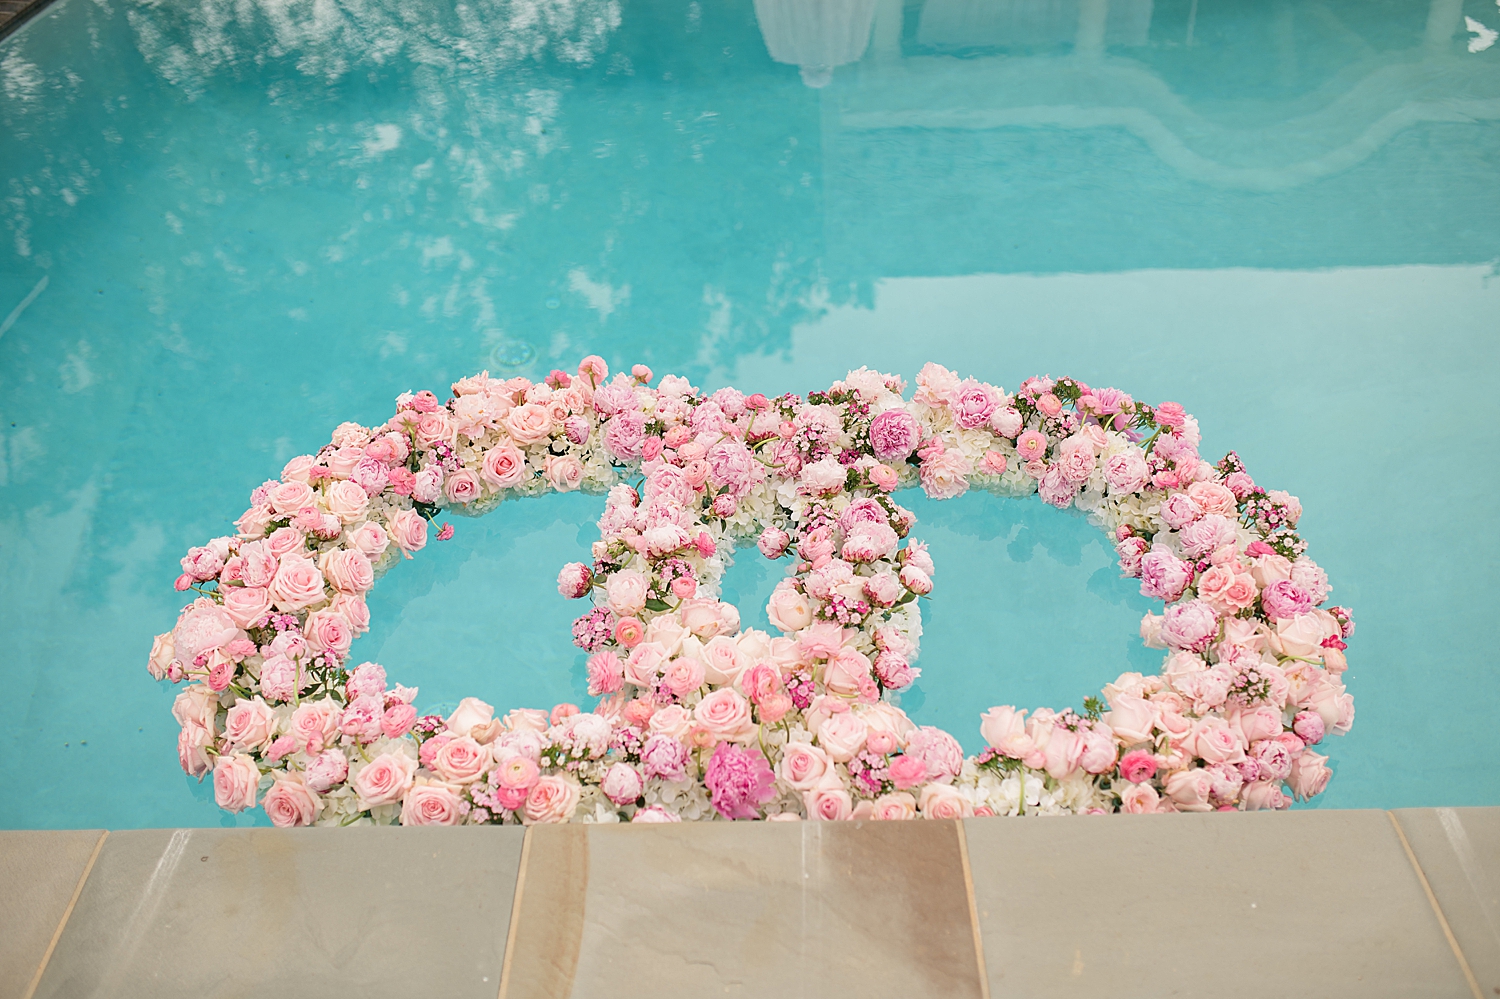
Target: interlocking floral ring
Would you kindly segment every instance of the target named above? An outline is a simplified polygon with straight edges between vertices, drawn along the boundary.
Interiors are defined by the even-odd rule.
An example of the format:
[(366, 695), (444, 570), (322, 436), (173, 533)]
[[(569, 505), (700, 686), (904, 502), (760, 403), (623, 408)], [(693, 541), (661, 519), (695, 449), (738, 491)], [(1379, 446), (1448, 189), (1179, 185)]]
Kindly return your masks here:
[[(929, 363), (908, 402), (902, 380), (860, 368), (822, 392), (768, 398), (725, 388), (710, 394), (641, 366), (611, 378), (601, 358), (587, 357), (573, 376), (556, 370), (542, 383), (477, 375), (457, 382), (446, 404), (429, 392), (403, 395), (382, 427), (341, 424), (317, 455), (298, 457), (253, 492), (236, 534), (188, 551), (176, 588), (199, 594), (151, 650), (152, 676), (188, 683), (174, 703), (182, 768), (200, 778), (212, 770), (217, 804), (235, 812), (262, 803), (274, 824), (642, 822), (713, 818), (791, 820), (1280, 808), (1323, 791), (1331, 772), (1313, 746), (1353, 723), (1352, 700), (1341, 681), (1353, 619), (1346, 608), (1325, 605), (1330, 586), (1294, 531), (1302, 509), (1294, 496), (1259, 488), (1232, 452), (1215, 466), (1198, 457), (1198, 424), (1174, 402), (1152, 407), (1071, 379), (1030, 378), (1013, 394)], [(1075, 710), (990, 708), (980, 722), (988, 749), (967, 759), (951, 734), (914, 723), (892, 700), (918, 676), (919, 600), (933, 589), (934, 563), (892, 493), (911, 484), (942, 500), (976, 488), (1083, 510), (1113, 538), (1123, 570), (1166, 607), (1141, 622), (1146, 645), (1168, 650), (1159, 676), (1125, 673)], [(471, 697), (446, 717), (417, 715), (414, 689), (391, 683), (378, 663), (346, 667), (352, 640), (369, 627), (365, 595), (379, 574), (423, 547), (439, 509), (479, 515), (509, 498), (580, 489), (607, 494), (590, 565), (571, 563), (558, 576), (561, 595), (593, 602), (573, 626), (574, 643), (586, 650), (591, 712), (570, 704), (504, 714)], [(733, 545), (754, 539), (764, 557), (791, 561), (767, 608), (776, 635), (741, 627), (738, 609), (717, 597)]]

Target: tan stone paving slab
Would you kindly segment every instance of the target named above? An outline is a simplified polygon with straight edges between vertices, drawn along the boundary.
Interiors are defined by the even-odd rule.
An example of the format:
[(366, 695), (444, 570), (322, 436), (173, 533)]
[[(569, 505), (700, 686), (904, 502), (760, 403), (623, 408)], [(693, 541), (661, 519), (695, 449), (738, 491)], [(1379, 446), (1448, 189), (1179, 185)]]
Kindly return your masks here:
[(902, 823), (692, 823), (644, 826), (534, 827), (505, 999), (580, 997), (759, 996), (880, 999), (884, 997), (979, 997), (981, 991), (956, 823), (919, 821)]
[(1484, 997), (1500, 996), (1500, 807), (1405, 809), (1394, 812)]
[(83, 874), (103, 834), (102, 830), (49, 831), (0, 831), (0, 999), (18, 999), (25, 994), (74, 895)]
[(497, 993), (522, 841), (520, 828), (144, 830), (110, 834), (36, 993), (39, 999), (97, 996), (124, 999), (369, 996), (494, 997)]
[(1108, 995), (1113, 999), (1201, 996), (1218, 999), (1358, 996), (1362, 999), (1472, 998), (1471, 992), (1387, 814), (1379, 811), (1300, 812), (966, 820), (965, 826), (993, 999)]

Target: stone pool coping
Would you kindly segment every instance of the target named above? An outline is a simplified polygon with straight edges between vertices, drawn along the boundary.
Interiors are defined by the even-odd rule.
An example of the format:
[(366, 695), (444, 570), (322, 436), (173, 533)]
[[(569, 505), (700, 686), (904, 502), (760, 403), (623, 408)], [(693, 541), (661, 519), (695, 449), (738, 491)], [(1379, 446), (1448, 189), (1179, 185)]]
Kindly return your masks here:
[(492, 999), (575, 996), (1026, 996), (1422, 996), (1488, 999), (1500, 994), (1500, 807), (933, 822), (310, 830), (236, 829), (0, 832), (0, 999), (85, 996), (440, 995)]
[(3, 39), (51, 3), (53, 0), (0, 0), (0, 39)]

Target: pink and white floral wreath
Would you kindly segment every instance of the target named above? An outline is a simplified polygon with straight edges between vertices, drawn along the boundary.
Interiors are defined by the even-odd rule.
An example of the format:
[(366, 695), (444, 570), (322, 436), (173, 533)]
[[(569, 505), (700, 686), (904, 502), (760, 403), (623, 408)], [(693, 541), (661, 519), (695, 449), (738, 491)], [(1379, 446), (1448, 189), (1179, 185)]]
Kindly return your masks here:
[[(1313, 746), (1351, 726), (1353, 703), (1342, 682), (1351, 612), (1325, 603), (1330, 586), (1294, 531), (1301, 509), (1295, 497), (1258, 487), (1233, 452), (1215, 466), (1199, 458), (1197, 422), (1173, 402), (1150, 408), (1118, 390), (1034, 377), (1012, 394), (929, 363), (907, 402), (902, 380), (860, 368), (822, 392), (771, 399), (726, 388), (705, 396), (681, 377), (653, 378), (643, 365), (610, 378), (602, 359), (587, 357), (573, 376), (556, 370), (542, 383), (480, 375), (457, 382), (446, 404), (429, 392), (400, 396), (395, 415), (376, 429), (343, 423), (318, 455), (298, 457), (256, 490), (233, 535), (189, 551), (176, 589), (200, 594), (151, 649), (151, 675), (188, 684), (175, 698), (181, 765), (192, 776), (212, 772), (217, 804), (234, 812), (262, 804), (276, 826), (653, 821), (692, 819), (855, 819), (1280, 808), (1323, 791), (1331, 772)], [(980, 722), (987, 749), (967, 759), (951, 734), (912, 722), (889, 696), (914, 682), (921, 598), (933, 588), (934, 563), (891, 493), (913, 483), (940, 500), (977, 488), (1082, 509), (1113, 538), (1123, 571), (1166, 608), (1141, 622), (1146, 645), (1168, 650), (1159, 676), (1125, 673), (1077, 710), (990, 708)], [(504, 714), (471, 697), (447, 717), (417, 715), (414, 689), (390, 684), (380, 664), (345, 667), (352, 639), (369, 628), (365, 595), (379, 573), (424, 547), (436, 511), (485, 514), (505, 499), (580, 489), (608, 493), (591, 564), (564, 566), (560, 593), (594, 603), (573, 625), (574, 642), (587, 651), (591, 712), (570, 704)], [(767, 608), (778, 635), (741, 627), (738, 609), (716, 597), (734, 542), (752, 538), (766, 558), (791, 558)]]

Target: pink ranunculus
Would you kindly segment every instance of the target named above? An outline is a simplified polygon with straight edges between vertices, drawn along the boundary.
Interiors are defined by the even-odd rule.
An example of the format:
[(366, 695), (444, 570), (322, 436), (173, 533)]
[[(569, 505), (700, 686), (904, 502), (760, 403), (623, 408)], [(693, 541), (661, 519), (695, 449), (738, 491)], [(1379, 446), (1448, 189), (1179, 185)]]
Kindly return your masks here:
[(232, 812), (238, 812), (255, 806), (260, 772), (253, 758), (247, 754), (235, 753), (219, 756), (215, 765), (213, 779), (216, 803), (219, 807)]
[(1200, 652), (1207, 648), (1219, 636), (1220, 620), (1207, 601), (1196, 599), (1173, 605), (1166, 609), (1161, 629), (1161, 638), (1172, 648)]
[(1156, 757), (1150, 751), (1143, 749), (1137, 749), (1125, 754), (1119, 761), (1119, 771), (1122, 779), (1133, 784), (1138, 784), (1150, 780), (1155, 774), (1157, 767)]
[(826, 821), (843, 821), (852, 818), (853, 806), (848, 790), (837, 786), (823, 786), (812, 788), (801, 792), (809, 820)]
[(920, 427), (914, 417), (903, 409), (892, 409), (879, 414), (871, 423), (869, 432), (872, 449), (876, 457), (882, 462), (904, 462), (916, 448), (920, 440)]
[(952, 820), (973, 816), (972, 804), (952, 784), (925, 784), (920, 795), (918, 805), (923, 819)]
[(457, 826), (462, 820), (463, 814), (460, 808), (460, 799), (453, 789), (442, 783), (430, 782), (415, 785), (404, 795), (400, 817), (401, 826)]
[(416, 708), (410, 704), (402, 702), (398, 702), (387, 707), (382, 715), (380, 724), (382, 733), (388, 738), (398, 738), (410, 731), (417, 718)]
[(617, 763), (610, 767), (601, 783), (601, 790), (616, 805), (625, 805), (634, 802), (641, 796), (644, 785), (639, 772), (629, 764)]
[(1171, 602), (1177, 600), (1192, 581), (1192, 567), (1165, 549), (1147, 551), (1140, 559), (1141, 586), (1139, 591), (1145, 596)]

